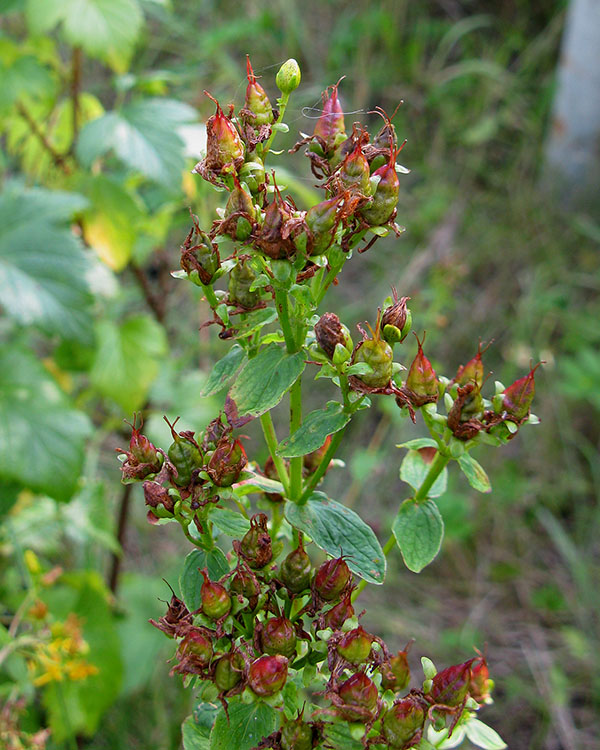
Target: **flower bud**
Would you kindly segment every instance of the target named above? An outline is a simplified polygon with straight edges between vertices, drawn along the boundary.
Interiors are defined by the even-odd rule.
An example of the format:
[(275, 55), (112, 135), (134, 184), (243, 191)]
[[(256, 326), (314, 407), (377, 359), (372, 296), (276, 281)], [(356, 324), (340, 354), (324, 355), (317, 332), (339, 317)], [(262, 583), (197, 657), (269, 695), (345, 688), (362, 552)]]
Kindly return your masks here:
[(490, 679), (486, 659), (482, 656), (476, 658), (471, 665), (471, 677), (468, 690), (470, 696), (476, 701), (481, 704), (489, 700), (491, 691), (493, 686), (493, 681)]
[(380, 179), (370, 202), (360, 210), (365, 221), (371, 226), (379, 226), (384, 224), (392, 218), (398, 202), (399, 192), (399, 182), (396, 170), (395, 160), (397, 152), (393, 150), (387, 163), (374, 172), (373, 176)]
[[(323, 108), (322, 113), (317, 122), (313, 134), (321, 140), (324, 146), (325, 157), (332, 156), (335, 148), (339, 145), (346, 139), (343, 110), (338, 98), (338, 87), (341, 79), (335, 85), (328, 87), (322, 95)], [(331, 90), (330, 94), (327, 93)]]
[(213, 647), (210, 639), (198, 628), (191, 628), (188, 632), (179, 647), (178, 654), (180, 658), (184, 657), (188, 661), (199, 667), (206, 667), (210, 663), (213, 653)]
[(259, 289), (250, 291), (250, 288), (257, 277), (246, 259), (241, 259), (230, 272), (228, 290), (230, 302), (246, 309), (252, 309), (259, 303), (261, 294)]
[(268, 125), (272, 123), (274, 119), (273, 114), (273, 109), (264, 88), (258, 83), (250, 62), (249, 56), (247, 56), (247, 73), (248, 83), (246, 91), (245, 106), (241, 113), (242, 118), (253, 126)]
[(295, 629), (290, 620), (284, 617), (272, 617), (263, 623), (261, 634), (261, 641), (262, 649), (265, 653), (270, 655), (281, 654), (290, 659), (295, 655), (297, 638)]
[(324, 313), (314, 327), (316, 340), (318, 345), (331, 360), (335, 351), (336, 345), (340, 344), (346, 348), (350, 353), (353, 348), (353, 343), (348, 330), (340, 321), (339, 317), (333, 313)]
[(174, 441), (168, 449), (168, 456), (177, 471), (177, 476), (172, 479), (179, 486), (186, 486), (192, 481), (192, 472), (203, 467), (203, 457), (192, 433), (188, 431), (177, 433), (174, 428), (176, 421), (171, 425), (166, 417), (164, 418), (171, 430)]
[(280, 573), (280, 578), (282, 582), (290, 592), (298, 594), (309, 588), (312, 568), (310, 559), (303, 546), (302, 537), (300, 536), (298, 547), (290, 552), (281, 564)]
[(338, 693), (341, 700), (345, 704), (341, 712), (343, 718), (347, 721), (359, 721), (363, 719), (366, 712), (371, 712), (376, 708), (378, 699), (378, 691), (376, 686), (370, 678), (363, 672), (359, 672), (348, 678), (340, 687)]
[(313, 581), (313, 588), (320, 598), (329, 602), (335, 601), (339, 598), (351, 581), (351, 573), (345, 561), (341, 557), (325, 561), (318, 569), (315, 574)]
[(242, 655), (235, 651), (231, 651), (220, 658), (216, 664), (214, 674), (214, 683), (221, 693), (228, 692), (238, 685), (243, 676), (244, 668), (244, 661)]
[(208, 575), (208, 571), (205, 567), (201, 572), (204, 579), (201, 589), (202, 612), (211, 619), (218, 620), (227, 615), (231, 608), (231, 597), (223, 585), (211, 581)]
[(410, 681), (410, 670), (407, 658), (407, 650), (403, 651), (398, 651), (397, 655), (390, 658), (390, 660), (384, 663), (381, 668), (382, 678), (382, 685), (384, 689), (398, 692), (404, 690), (408, 685)]
[(267, 517), (264, 513), (254, 514), (250, 521), (251, 527), (241, 541), (239, 548), (241, 554), (251, 569), (263, 569), (272, 559), (272, 541), (267, 528)]
[(350, 663), (356, 665), (360, 664), (367, 660), (371, 652), (373, 637), (366, 632), (361, 625), (357, 628), (349, 631), (344, 634), (339, 641), (336, 647), (338, 653)]
[(248, 684), (255, 694), (261, 697), (267, 697), (273, 695), (282, 689), (287, 679), (288, 671), (288, 659), (281, 654), (261, 656), (250, 665), (248, 676)]
[(406, 303), (411, 297), (403, 297), (398, 299), (397, 292), (393, 288), (394, 303), (385, 309), (382, 316), (380, 325), (383, 339), (391, 345), (404, 340), (410, 331), (412, 321), (412, 317)]
[(511, 385), (504, 390), (503, 394), (502, 409), (517, 422), (521, 422), (529, 416), (531, 404), (535, 394), (535, 387), (534, 376), (535, 372), (541, 363), (538, 363), (527, 375), (517, 380)]
[(239, 440), (231, 441), (228, 436), (224, 436), (219, 441), (216, 448), (211, 456), (206, 470), (214, 484), (220, 487), (228, 487), (238, 481), (239, 477), (247, 463), (247, 457), (243, 447)]
[(312, 241), (309, 245), (308, 254), (312, 256), (324, 254), (331, 245), (333, 241), (335, 230), (339, 222), (339, 215), (340, 197), (336, 196), (332, 198), (321, 202), (311, 207), (308, 211), (305, 218), (307, 224), (312, 234)]
[(310, 723), (305, 722), (300, 716), (296, 719), (285, 721), (281, 728), (281, 747), (285, 750), (312, 750), (313, 742), (314, 730)]
[(417, 745), (421, 738), (426, 717), (424, 710), (413, 698), (409, 697), (395, 702), (386, 713), (382, 722), (382, 732), (389, 747), (395, 750), (403, 750)]
[(405, 389), (414, 407), (424, 406), (424, 404), (437, 402), (439, 394), (437, 378), (430, 361), (424, 354), (422, 346), (424, 339), (420, 340), (416, 336), (418, 344), (418, 352), (410, 367), (405, 384)]
[(276, 84), (279, 90), (284, 94), (289, 94), (299, 86), (301, 79), (301, 73), (300, 68), (296, 60), (291, 58), (283, 63), (276, 76)]
[(383, 388), (390, 382), (393, 371), (393, 351), (389, 344), (380, 338), (380, 328), (378, 327), (373, 339), (365, 339), (357, 344), (354, 350), (352, 360), (352, 364), (364, 362), (372, 368), (371, 372), (363, 374), (357, 376), (359, 380), (369, 387), (374, 388)]
[(325, 628), (329, 628), (333, 630), (340, 630), (346, 620), (354, 616), (355, 612), (351, 602), (351, 594), (350, 592), (344, 596), (340, 602), (325, 613), (323, 617), (323, 621)]
[(471, 680), (471, 665), (475, 659), (473, 658), (461, 664), (449, 667), (436, 674), (433, 678), (430, 694), (435, 703), (441, 704), (453, 707), (460, 705), (464, 700), (468, 693)]
[(201, 282), (206, 285), (211, 284), (220, 265), (220, 255), (217, 247), (199, 227), (197, 217), (193, 216), (194, 224), (181, 247), (181, 267), (188, 274), (188, 278), (195, 283)]

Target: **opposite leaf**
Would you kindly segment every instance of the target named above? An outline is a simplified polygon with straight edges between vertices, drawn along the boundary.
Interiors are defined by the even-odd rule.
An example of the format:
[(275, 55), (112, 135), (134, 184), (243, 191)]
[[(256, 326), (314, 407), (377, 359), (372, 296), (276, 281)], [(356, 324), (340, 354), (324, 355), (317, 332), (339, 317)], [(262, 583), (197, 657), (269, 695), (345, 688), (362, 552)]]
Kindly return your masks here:
[(350, 415), (344, 413), (342, 405), (337, 402), (329, 402), (325, 409), (321, 409), (310, 412), (305, 418), (298, 430), (289, 437), (281, 442), (277, 451), (278, 455), (287, 458), (302, 456), (319, 449), (324, 443), (328, 436), (337, 432), (345, 426), (350, 419)]
[(279, 723), (279, 717), (275, 709), (261, 701), (249, 704), (239, 703), (230, 703), (228, 710), (229, 717), (222, 708), (218, 714), (211, 734), (210, 750), (250, 750), (257, 747), (261, 740), (274, 732)]
[(285, 515), (291, 525), (310, 536), (314, 543), (333, 557), (345, 556), (348, 567), (354, 572), (369, 583), (382, 584), (385, 576), (386, 562), (384, 553), (372, 529), (352, 510), (337, 502), (330, 499), (321, 492), (314, 492), (305, 504), (297, 505), (290, 502), (286, 503)]
[(489, 493), (492, 489), (490, 481), (483, 467), (473, 458), (469, 454), (464, 454), (458, 458), (458, 463), (461, 469), (471, 486), (478, 491), (484, 493)]
[(199, 395), (204, 398), (217, 393), (228, 385), (234, 377), (236, 373), (246, 356), (245, 351), (238, 344), (234, 344), (228, 353), (215, 364)]
[(406, 565), (411, 571), (418, 573), (435, 558), (441, 546), (444, 530), (443, 520), (435, 502), (429, 499), (421, 503), (415, 503), (413, 499), (408, 499), (403, 502), (393, 523), (392, 529)]
[[(414, 489), (418, 490), (428, 472), (435, 453), (428, 447), (417, 450), (409, 450), (402, 462), (400, 469), (400, 478)], [(447, 470), (445, 467), (428, 492), (428, 497), (437, 497), (441, 495), (446, 491), (447, 483)], [(427, 460), (430, 456), (426, 451), (431, 451), (431, 456), (431, 460)]]
[(465, 724), (465, 731), (467, 736), (471, 743), (485, 750), (502, 750), (508, 746), (506, 744), (494, 729), (477, 719), (472, 719)]

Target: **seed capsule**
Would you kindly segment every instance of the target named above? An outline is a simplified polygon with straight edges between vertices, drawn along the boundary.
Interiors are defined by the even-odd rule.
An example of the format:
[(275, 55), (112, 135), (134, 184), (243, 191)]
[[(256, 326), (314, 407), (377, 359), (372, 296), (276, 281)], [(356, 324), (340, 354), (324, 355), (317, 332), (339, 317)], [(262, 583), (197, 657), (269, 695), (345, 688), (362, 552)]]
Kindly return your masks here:
[(281, 728), (281, 745), (284, 750), (312, 750), (313, 744), (314, 728), (308, 723), (303, 721), (302, 717), (298, 717), (297, 719), (286, 721)]
[(193, 470), (202, 468), (204, 460), (199, 448), (191, 432), (186, 432), (177, 433), (174, 428), (176, 421), (172, 425), (165, 416), (164, 418), (171, 430), (172, 436), (174, 441), (168, 449), (168, 457), (177, 470), (177, 476), (172, 479), (179, 486), (186, 486), (191, 482)]
[(374, 172), (373, 177), (378, 177), (379, 181), (371, 200), (361, 211), (362, 216), (369, 225), (374, 226), (383, 225), (391, 219), (398, 202), (399, 192), (399, 181), (396, 171), (395, 160), (397, 153), (394, 149), (390, 154), (389, 162)]
[(261, 293), (259, 289), (250, 291), (250, 288), (257, 277), (246, 259), (241, 259), (231, 271), (230, 273), (228, 289), (230, 302), (246, 309), (250, 309), (256, 307), (260, 300)]
[(300, 536), (298, 547), (290, 552), (281, 564), (280, 573), (280, 577), (282, 582), (290, 592), (298, 594), (309, 588), (312, 566), (310, 559), (303, 546), (302, 537)]
[(379, 337), (379, 326), (373, 339), (365, 339), (357, 344), (354, 350), (352, 360), (352, 364), (364, 362), (370, 366), (373, 371), (357, 376), (364, 384), (372, 388), (383, 388), (390, 382), (393, 371), (393, 353), (392, 349), (388, 343)]
[(264, 513), (254, 514), (250, 521), (251, 527), (241, 541), (240, 545), (240, 551), (250, 568), (259, 570), (265, 567), (272, 559), (272, 541), (267, 529), (267, 517)]
[(348, 330), (340, 321), (339, 317), (333, 313), (324, 313), (314, 327), (315, 335), (317, 343), (329, 358), (332, 360), (337, 344), (341, 344), (351, 353), (353, 348), (353, 343)]
[(384, 662), (381, 668), (382, 678), (382, 685), (384, 689), (399, 692), (405, 689), (408, 685), (410, 681), (410, 670), (407, 658), (407, 651), (398, 651), (397, 655), (392, 657), (388, 662)]
[(378, 691), (376, 686), (370, 678), (362, 672), (353, 675), (344, 682), (339, 689), (339, 696), (345, 705), (342, 710), (342, 716), (347, 721), (359, 721), (364, 718), (364, 711), (371, 712), (377, 707)]
[(355, 612), (351, 602), (351, 595), (349, 592), (340, 602), (325, 613), (323, 617), (324, 626), (333, 630), (339, 630), (346, 620), (354, 616)]
[(201, 589), (202, 612), (211, 619), (218, 620), (225, 616), (231, 608), (231, 597), (223, 585), (211, 581), (208, 575), (208, 571), (205, 567), (201, 572), (204, 579)]
[(449, 667), (436, 674), (433, 678), (432, 685), (430, 692), (432, 698), (437, 703), (453, 707), (461, 704), (466, 697), (468, 693), (471, 680), (471, 665), (475, 659), (473, 658), (461, 664)]
[(342, 636), (336, 647), (338, 653), (350, 663), (356, 665), (360, 664), (367, 660), (371, 652), (373, 637), (366, 632), (361, 625), (357, 628), (349, 631)]
[(503, 391), (503, 397), (502, 407), (509, 417), (512, 417), (519, 422), (525, 419), (529, 416), (530, 409), (535, 393), (535, 387), (534, 376), (535, 372), (541, 363), (538, 363), (527, 375), (517, 380)]
[(239, 440), (231, 441), (228, 436), (224, 436), (219, 441), (215, 450), (211, 456), (207, 468), (207, 472), (214, 484), (220, 487), (228, 487), (238, 481), (239, 477), (247, 463), (247, 457), (243, 447)]
[(425, 713), (422, 707), (411, 698), (405, 698), (394, 703), (384, 716), (382, 724), (382, 732), (390, 748), (397, 750), (403, 750), (418, 744), (421, 738), (425, 721)]
[(295, 629), (291, 621), (284, 617), (272, 617), (262, 624), (261, 641), (262, 648), (265, 653), (270, 655), (281, 654), (290, 659), (295, 655), (297, 638)]
[(253, 71), (249, 56), (247, 56), (247, 73), (248, 83), (246, 91), (245, 106), (241, 116), (247, 121), (254, 126), (267, 125), (273, 123), (273, 110), (268, 96), (263, 87), (259, 84)]
[(410, 330), (412, 319), (411, 313), (406, 304), (410, 297), (402, 297), (399, 300), (395, 289), (393, 289), (394, 303), (384, 310), (381, 320), (381, 329), (384, 340), (391, 345), (404, 341)]
[(226, 692), (233, 689), (242, 679), (244, 668), (244, 661), (240, 653), (233, 651), (226, 654), (219, 659), (215, 667), (214, 678), (214, 682), (220, 692)]
[(422, 346), (424, 341), (417, 338), (418, 346), (418, 352), (410, 367), (405, 384), (405, 388), (414, 407), (419, 407), (429, 403), (435, 403), (438, 399), (439, 394), (437, 377), (429, 359), (424, 354)]
[[(343, 110), (338, 98), (338, 87), (341, 80), (336, 84), (331, 86), (322, 94), (323, 108), (322, 113), (316, 123), (313, 135), (319, 137), (325, 145), (325, 156), (331, 156), (336, 147), (346, 139)], [(327, 93), (331, 90), (330, 94)]]
[(351, 572), (343, 558), (341, 557), (334, 559), (325, 561), (317, 570), (313, 581), (313, 588), (320, 598), (329, 602), (337, 600), (351, 581)]
[(213, 647), (209, 638), (198, 629), (192, 629), (185, 637), (181, 643), (178, 651), (180, 658), (183, 657), (188, 661), (192, 661), (196, 666), (205, 667), (210, 663), (213, 653)]
[(255, 694), (261, 697), (265, 697), (273, 695), (282, 689), (287, 679), (288, 671), (288, 659), (281, 654), (261, 656), (250, 665), (248, 676), (248, 684)]

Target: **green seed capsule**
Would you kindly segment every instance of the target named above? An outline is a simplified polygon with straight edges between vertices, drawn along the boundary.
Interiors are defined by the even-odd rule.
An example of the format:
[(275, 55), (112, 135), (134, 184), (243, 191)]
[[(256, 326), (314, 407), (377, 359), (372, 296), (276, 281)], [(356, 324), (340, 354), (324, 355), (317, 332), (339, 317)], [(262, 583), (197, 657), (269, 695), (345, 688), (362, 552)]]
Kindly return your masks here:
[(367, 339), (359, 343), (355, 349), (352, 361), (353, 364), (364, 362), (372, 368), (372, 372), (364, 374), (358, 376), (359, 379), (368, 386), (374, 388), (383, 388), (389, 383), (392, 376), (393, 351), (389, 345), (381, 339)]

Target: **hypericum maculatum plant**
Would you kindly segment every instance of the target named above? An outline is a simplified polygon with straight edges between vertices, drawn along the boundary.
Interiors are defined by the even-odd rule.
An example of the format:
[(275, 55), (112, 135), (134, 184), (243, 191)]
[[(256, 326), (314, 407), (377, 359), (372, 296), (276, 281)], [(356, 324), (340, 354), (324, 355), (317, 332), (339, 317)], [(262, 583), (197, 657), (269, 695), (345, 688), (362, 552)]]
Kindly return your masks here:
[[(192, 550), (186, 557), (178, 595), (173, 593), (165, 615), (152, 623), (176, 642), (171, 670), (197, 692), (198, 709), (184, 724), (184, 746), (212, 748), (306, 750), (313, 748), (441, 748), (458, 746), (464, 738), (481, 747), (504, 747), (499, 737), (475, 717), (493, 689), (485, 657), (478, 655), (439, 671), (427, 657), (422, 659), (424, 680), (412, 682), (407, 648), (392, 654), (380, 636), (363, 628), (354, 603), (367, 583), (383, 584), (387, 557), (398, 547), (409, 570), (418, 572), (438, 555), (444, 524), (434, 499), (444, 491), (446, 467), (454, 461), (476, 491), (491, 491), (486, 472), (471, 454), (483, 444), (499, 446), (515, 437), (522, 425), (538, 421), (530, 412), (536, 367), (507, 388), (497, 381), (492, 395), (484, 395), (486, 376), (482, 348), (450, 378), (436, 372), (424, 350), (425, 334), (416, 337), (416, 354), (407, 339), (413, 321), (407, 297), (394, 292), (373, 315), (374, 327), (358, 325), (359, 339), (354, 344), (349, 328), (332, 312), (321, 309), (327, 292), (354, 254), (366, 251), (381, 236), (403, 232), (396, 222), (400, 177), (407, 170), (395, 163), (400, 147), (391, 119), (379, 109), (383, 124), (373, 137), (362, 123), (346, 126), (338, 83), (324, 91), (322, 111), (312, 134), (303, 134), (292, 152), (304, 146), (324, 198), (303, 210), (266, 163), (276, 133), (288, 130), (283, 121), (290, 96), (300, 82), (299, 66), (289, 59), (275, 78), (281, 94), (274, 105), (247, 61), (248, 84), (242, 109), (220, 106), (207, 121), (207, 153), (193, 171), (225, 193), (224, 208), (210, 226), (201, 227), (196, 215), (181, 248), (181, 270), (172, 274), (202, 288), (221, 338), (233, 341), (227, 354), (215, 366), (204, 386), (205, 397), (226, 390), (222, 411), (203, 429), (178, 431), (170, 424), (172, 445), (155, 448), (134, 424), (129, 449), (121, 452), (123, 482), (142, 482), (150, 522), (178, 522)], [(358, 514), (325, 495), (319, 487), (342, 441), (347, 424), (375, 398), (393, 398), (402, 414), (416, 422), (419, 414), (430, 436), (406, 442), (399, 475), (412, 488), (398, 509), (384, 547)], [(302, 378), (330, 378), (340, 397), (307, 414), (302, 407)], [(269, 457), (262, 470), (253, 456), (257, 446), (247, 444), (249, 457), (236, 431), (255, 418), (260, 421)], [(270, 413), (286, 396), (289, 400), (289, 435), (278, 439)]]

